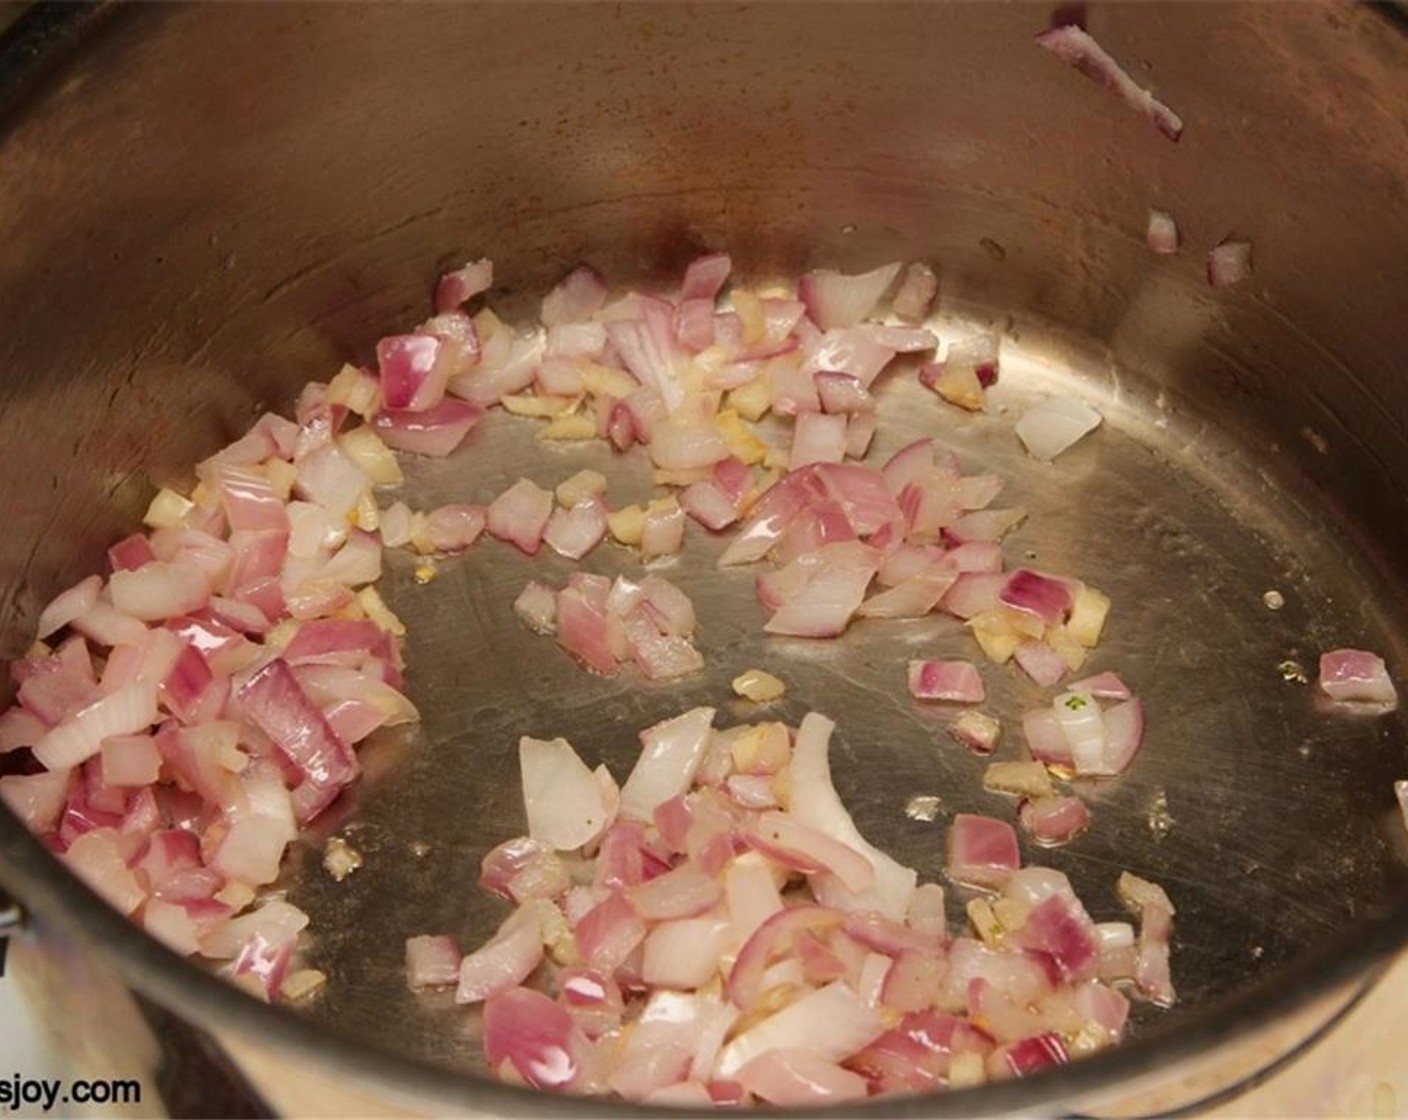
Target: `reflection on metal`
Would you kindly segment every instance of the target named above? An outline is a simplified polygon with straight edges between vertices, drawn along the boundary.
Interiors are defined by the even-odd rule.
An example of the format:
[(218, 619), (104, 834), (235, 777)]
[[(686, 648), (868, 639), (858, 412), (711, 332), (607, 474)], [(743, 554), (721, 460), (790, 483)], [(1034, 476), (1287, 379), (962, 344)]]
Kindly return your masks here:
[[(1149, 703), (1149, 744), (1125, 779), (1091, 787), (1093, 830), (1045, 859), (1068, 872), (1097, 914), (1115, 916), (1114, 878), (1124, 866), (1164, 883), (1178, 904), (1174, 966), (1183, 1002), (1169, 1015), (1141, 1015), (1132, 1045), (1037, 1079), (924, 1102), (932, 1116), (1091, 1109), (1115, 1097), (1179, 1103), (1226, 1085), (1243, 1046), (1289, 1049), (1325, 1021), (1408, 931), (1408, 850), (1391, 801), (1406, 742), (1402, 717), (1327, 719), (1276, 668), (1332, 644), (1362, 644), (1408, 666), (1408, 427), (1408, 319), (1400, 311), (1408, 280), (1408, 160), (1396, 107), (1408, 103), (1408, 45), (1367, 10), (1344, 5), (1111, 6), (1090, 30), (1189, 121), (1177, 146), (1028, 42), (1042, 18), (1024, 5), (522, 5), (489, 8), (129, 6), (92, 21), (91, 38), (0, 109), (0, 653), (17, 653), (45, 599), (100, 563), (107, 544), (132, 526), (150, 484), (189, 479), (191, 464), (344, 359), (367, 360), (375, 337), (423, 315), (436, 268), (481, 253), (497, 259), (505, 313), (524, 314), (565, 265), (584, 258), (629, 283), (671, 278), (699, 247), (728, 248), (752, 278), (924, 256), (940, 271), (944, 335), (996, 324), (1009, 335), (991, 412), (962, 418), (897, 372), (882, 391), (886, 448), (921, 431), (936, 435), (974, 467), (1003, 471), (1031, 516), (1009, 551), (1102, 587), (1117, 605), (1093, 668), (1117, 667)], [(563, 1104), (479, 1080), (472, 1014), (404, 989), (400, 948), (407, 934), (442, 929), (470, 942), (492, 930), (502, 912), (471, 885), (485, 848), (522, 828), (512, 747), (520, 733), (569, 734), (583, 755), (625, 773), (638, 727), (693, 703), (727, 698), (730, 676), (753, 666), (785, 669), (784, 719), (816, 707), (839, 719), (836, 777), (863, 830), (928, 876), (939, 875), (947, 814), (1004, 809), (980, 791), (981, 761), (947, 739), (942, 715), (907, 701), (901, 670), (911, 650), (968, 652), (956, 624), (863, 622), (838, 644), (765, 640), (748, 572), (715, 573), (709, 544), (696, 535), (670, 574), (699, 604), (709, 675), (668, 689), (589, 677), (513, 620), (508, 605), (530, 573), (560, 579), (567, 566), (484, 542), (419, 585), (409, 559), (391, 563), (388, 594), (412, 628), (408, 676), (425, 725), (369, 748), (366, 786), (300, 850), (287, 886), (314, 917), (313, 961), (333, 978), (305, 1010), (267, 1009), (172, 956), (96, 902), (0, 812), (0, 879), (55, 931), (186, 1017), (338, 1081), (435, 1111), (561, 1115)], [(451, 461), (414, 465), (406, 493), (416, 504), (487, 499), (522, 472), (552, 482), (603, 456), (590, 448), (543, 452), (524, 422), (494, 416)], [(1022, 406), (1050, 391), (1076, 392), (1106, 414), (1103, 428), (1049, 468), (1026, 459), (1009, 430)], [(1257, 243), (1257, 276), (1225, 292), (1204, 286), (1202, 252), (1232, 229)], [(994, 712), (1010, 727), (998, 757), (1020, 757), (1015, 717), (1039, 696), (1008, 670), (985, 670)], [(339, 884), (320, 870), (321, 842), (352, 826), (366, 865)], [(1180, 255), (1157, 258), (1142, 243), (1150, 205), (1173, 211), (1188, 240)], [(64, 1014), (72, 990), (49, 973), (54, 1019), (109, 1031), (109, 1017)], [(646, 492), (639, 460), (606, 462), (621, 501)], [(1149, 804), (1164, 789), (1178, 820), (1161, 838), (1149, 828)], [(943, 799), (932, 823), (903, 814), (915, 789)], [(631, 556), (605, 547), (588, 564), (599, 571), (635, 570)], [(618, 1115), (619, 1106), (572, 1103), (575, 1114)]]

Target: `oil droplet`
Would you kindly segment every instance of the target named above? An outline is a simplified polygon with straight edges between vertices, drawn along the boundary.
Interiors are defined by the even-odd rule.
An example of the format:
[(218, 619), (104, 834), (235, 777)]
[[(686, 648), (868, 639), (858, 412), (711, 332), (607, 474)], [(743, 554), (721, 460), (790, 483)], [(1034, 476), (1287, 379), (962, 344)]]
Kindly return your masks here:
[(1252, 947), (1251, 954), (1254, 959), (1260, 960), (1264, 954), (1264, 947), (1259, 945)]
[(1272, 611), (1280, 610), (1285, 604), (1284, 596), (1277, 590), (1273, 588), (1266, 591), (1263, 596), (1262, 600), (1265, 606)]
[(845, 235), (854, 234), (857, 230), (857, 225), (849, 223), (842, 226), (840, 232)]
[(428, 584), (436, 578), (437, 574), (436, 568), (432, 564), (426, 563), (419, 566), (415, 569), (413, 577), (416, 583), (422, 585)]
[(920, 821), (931, 822), (937, 818), (941, 804), (938, 796), (928, 795), (919, 795), (910, 799), (905, 808), (905, 813), (909, 818)]
[(410, 845), (410, 852), (418, 859), (422, 859), (429, 855), (432, 849), (430, 844), (425, 841), (413, 841)]
[(1304, 668), (1296, 660), (1288, 659), (1278, 664), (1277, 668), (1283, 680), (1289, 683), (1304, 685), (1308, 683), (1308, 677)]
[(1146, 819), (1150, 830), (1157, 839), (1161, 839), (1171, 831), (1176, 821), (1169, 812), (1167, 797), (1165, 791), (1160, 789), (1155, 794), (1150, 803)]

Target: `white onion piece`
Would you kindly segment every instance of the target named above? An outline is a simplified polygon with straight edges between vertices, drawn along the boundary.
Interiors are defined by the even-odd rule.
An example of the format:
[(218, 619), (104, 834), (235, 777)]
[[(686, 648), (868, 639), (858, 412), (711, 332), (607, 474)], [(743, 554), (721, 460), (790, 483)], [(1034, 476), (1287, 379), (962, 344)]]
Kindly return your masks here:
[(731, 1077), (756, 1058), (771, 1050), (803, 1049), (826, 1060), (838, 1062), (848, 1058), (884, 1032), (884, 1023), (844, 982), (836, 981), (808, 994), (734, 1038), (721, 1050), (714, 1073), (719, 1077)]
[(833, 415), (817, 412), (805, 412), (797, 415), (794, 422), (793, 441), (789, 458), (789, 467), (793, 472), (813, 463), (841, 463), (846, 452), (846, 418), (842, 415)]
[(897, 261), (863, 274), (850, 276), (828, 270), (817, 270), (804, 274), (797, 283), (798, 295), (812, 321), (823, 331), (854, 326), (869, 317), (893, 281), (901, 266)]
[(717, 880), (686, 863), (629, 890), (629, 896), (635, 910), (643, 918), (653, 921), (694, 917), (711, 909), (723, 898), (723, 888)]
[(103, 584), (101, 577), (95, 575), (88, 577), (56, 596), (42, 611), (38, 620), (36, 636), (42, 641), (91, 609), (96, 603)]
[(1067, 673), (1068, 667), (1063, 657), (1050, 646), (1043, 642), (1028, 640), (1018, 645), (1014, 654), (1014, 659), (1031, 680), (1040, 687), (1050, 687), (1058, 683)]
[(1217, 289), (1230, 286), (1250, 277), (1253, 272), (1251, 243), (1247, 241), (1228, 240), (1210, 250), (1207, 259), (1207, 279), (1210, 286)]
[(879, 559), (874, 550), (855, 542), (826, 545), (817, 554), (816, 566), (803, 587), (783, 604), (764, 626), (769, 634), (807, 637), (833, 637), (843, 632), (863, 600), (865, 592), (879, 565)]
[(555, 632), (556, 610), (556, 592), (551, 588), (536, 581), (530, 581), (515, 601), (514, 606), (515, 613), (535, 631), (545, 634), (551, 634)]
[(1401, 779), (1394, 782), (1393, 787), (1404, 822), (1405, 828), (1408, 828), (1408, 779)]
[(58, 769), (31, 775), (8, 775), (0, 778), (0, 797), (15, 815), (36, 835), (42, 835), (56, 829), (70, 788), (73, 771), (66, 769)]
[(1082, 28), (1074, 24), (1053, 28), (1037, 36), (1036, 43), (1073, 67), (1099, 85), (1117, 94), (1133, 109), (1149, 120), (1168, 139), (1178, 141), (1183, 129), (1183, 122), (1170, 108), (1138, 85), (1120, 65)]
[(545, 327), (552, 328), (561, 324), (582, 322), (590, 318), (605, 302), (607, 295), (607, 286), (599, 274), (587, 265), (580, 265), (573, 270), (544, 298), (539, 317)]
[(1027, 410), (1015, 425), (1015, 432), (1030, 454), (1042, 461), (1051, 461), (1100, 425), (1102, 416), (1084, 402), (1072, 397), (1054, 397)]
[(656, 725), (641, 733), (642, 752), (621, 791), (621, 810), (623, 815), (649, 821), (656, 807), (688, 790), (703, 757), (715, 713), (714, 708), (700, 707)]
[(719, 531), (734, 523), (738, 518), (738, 511), (734, 503), (714, 479), (706, 479), (691, 484), (679, 495), (679, 502), (685, 513), (711, 531)]
[(666, 470), (688, 470), (712, 465), (727, 458), (730, 452), (717, 427), (709, 422), (688, 422), (672, 419), (667, 419), (655, 425), (649, 444), (651, 460), (659, 467)]
[(596, 838), (611, 824), (598, 780), (565, 739), (539, 740), (524, 736), (520, 739), (519, 758), (529, 837), (557, 850), (574, 850)]
[(829, 414), (873, 412), (876, 407), (875, 399), (858, 378), (845, 373), (822, 371), (813, 375), (822, 409)]
[(812, 713), (806, 716), (799, 727), (790, 770), (791, 792), (790, 812), (797, 820), (819, 830), (864, 856), (873, 866), (875, 878), (874, 886), (863, 895), (873, 897), (873, 908), (892, 920), (903, 920), (916, 885), (917, 872), (903, 866), (868, 843), (861, 835), (841, 801), (832, 782), (829, 761), (829, 743), (835, 724), (824, 716)]
[(535, 911), (526, 906), (517, 910), (506, 920), (492, 939), (483, 946), (464, 957), (461, 961), (455, 998), (457, 1003), (481, 1002), (495, 995), (514, 988), (530, 975), (543, 959), (542, 930)]
[(817, 829), (804, 824), (783, 812), (765, 812), (759, 816), (756, 822), (744, 829), (743, 836), (747, 843), (780, 865), (809, 874), (824, 872), (835, 875), (851, 892), (864, 892), (874, 883), (874, 867), (865, 855)]
[(190, 613), (205, 605), (211, 595), (211, 583), (206, 574), (193, 566), (156, 561), (148, 564), (139, 569), (113, 573), (109, 581), (108, 591), (113, 607), (129, 616), (145, 621), (155, 621)]
[(128, 685), (99, 699), (49, 731), (33, 748), (34, 756), (49, 770), (62, 771), (98, 753), (105, 738), (144, 732), (158, 719), (156, 688), (147, 681)]
[(703, 917), (664, 921), (652, 929), (645, 939), (641, 975), (644, 983), (678, 989), (701, 988), (718, 974), (720, 958), (729, 944), (731, 932), (728, 920), (718, 917)]
[(1178, 229), (1172, 216), (1167, 212), (1151, 208), (1149, 214), (1146, 235), (1147, 246), (1155, 253), (1165, 255), (1177, 253), (1180, 242)]
[(423, 935), (407, 938), (406, 946), (407, 980), (412, 990), (435, 987), (448, 987), (458, 983), (462, 956), (451, 937), (442, 935)]
[(898, 618), (919, 618), (932, 611), (957, 580), (959, 574), (948, 561), (941, 559), (929, 563), (921, 572), (865, 600), (856, 612), (863, 617)]
[(769, 1050), (751, 1061), (736, 1074), (744, 1089), (768, 1104), (783, 1107), (830, 1104), (863, 1099), (869, 1094), (865, 1078), (804, 1048)]
[(591, 498), (568, 509), (558, 508), (553, 510), (543, 531), (543, 540), (558, 554), (574, 560), (580, 559), (596, 547), (607, 531), (606, 509), (600, 499)]
[(760, 854), (749, 852), (741, 855), (730, 862), (723, 875), (724, 888), (735, 940), (740, 946), (744, 945), (763, 923), (783, 909), (783, 903), (768, 863)]
[(64, 862), (93, 890), (123, 915), (131, 914), (146, 898), (147, 893), (127, 864), (114, 829), (98, 828), (84, 833), (73, 840), (63, 855)]

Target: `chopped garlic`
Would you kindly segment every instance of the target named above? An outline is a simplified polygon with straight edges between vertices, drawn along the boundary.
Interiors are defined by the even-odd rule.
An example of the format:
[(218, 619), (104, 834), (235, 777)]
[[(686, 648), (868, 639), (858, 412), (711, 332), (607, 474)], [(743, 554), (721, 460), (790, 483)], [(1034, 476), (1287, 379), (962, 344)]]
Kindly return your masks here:
[(544, 428), (538, 432), (537, 439), (545, 441), (578, 441), (594, 439), (598, 435), (595, 421), (592, 417), (580, 414), (565, 414), (557, 416)]
[(173, 490), (162, 488), (152, 500), (143, 519), (144, 524), (154, 529), (179, 528), (189, 512), (195, 508), (194, 503)]
[(1056, 794), (1046, 767), (1040, 762), (1034, 761), (1026, 762), (1000, 761), (989, 764), (983, 778), (984, 788), (990, 791), (1028, 797), (1050, 797)]
[(327, 975), (317, 969), (300, 969), (289, 974), (284, 980), (280, 988), (280, 994), (289, 1001), (296, 1001), (306, 997), (324, 986), (327, 980)]
[(569, 509), (591, 498), (603, 496), (607, 489), (607, 479), (599, 472), (585, 468), (556, 486), (555, 493), (558, 502), (564, 509)]
[(340, 882), (357, 869), (363, 866), (363, 859), (360, 853), (340, 837), (332, 837), (324, 844), (323, 867), (335, 881)]
[(760, 703), (769, 702), (780, 698), (785, 693), (785, 685), (779, 678), (763, 670), (749, 669), (734, 679), (731, 686), (738, 696)]

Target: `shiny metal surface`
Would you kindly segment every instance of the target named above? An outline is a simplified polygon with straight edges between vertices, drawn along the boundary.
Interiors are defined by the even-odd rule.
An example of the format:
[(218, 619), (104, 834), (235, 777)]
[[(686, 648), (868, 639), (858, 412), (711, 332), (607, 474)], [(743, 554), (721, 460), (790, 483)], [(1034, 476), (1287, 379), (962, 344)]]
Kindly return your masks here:
[[(1095, 830), (1045, 859), (1070, 873), (1097, 913), (1114, 915), (1113, 878), (1128, 866), (1166, 883), (1180, 908), (1173, 965), (1183, 1000), (1171, 1014), (1145, 1015), (1131, 1047), (1028, 1083), (879, 1109), (928, 1114), (1092, 1108), (1158, 1080), (1193, 1085), (1196, 1063), (1292, 1011), (1343, 1004), (1408, 930), (1408, 838), (1394, 819), (1390, 781), (1408, 771), (1402, 718), (1332, 719), (1276, 668), (1335, 644), (1362, 644), (1408, 665), (1404, 604), (1408, 387), (1397, 374), (1407, 345), (1408, 154), (1398, 107), (1408, 102), (1408, 41), (1371, 11), (1340, 5), (1121, 5), (1093, 12), (1090, 30), (1190, 122), (1178, 146), (1032, 45), (1047, 13), (1028, 6), (531, 5), (467, 7), (297, 6), (115, 9), (94, 20), (82, 41), (0, 103), (0, 519), (0, 647), (14, 654), (44, 600), (98, 562), (159, 482), (179, 478), (254, 414), (421, 313), (437, 266), (471, 252), (497, 259), (503, 308), (521, 311), (576, 258), (634, 284), (669, 276), (699, 247), (727, 247), (749, 277), (923, 255), (941, 269), (943, 330), (982, 320), (1009, 332), (997, 412), (969, 422), (894, 374), (883, 393), (889, 446), (910, 430), (940, 434), (972, 465), (1004, 471), (1033, 516), (1010, 546), (1110, 591), (1117, 606), (1095, 667), (1118, 666), (1150, 702), (1149, 745), (1128, 777), (1092, 792)], [(426, 719), (419, 734), (379, 743), (340, 829), (367, 862), (340, 885), (319, 870), (315, 836), (291, 872), (289, 890), (314, 916), (313, 958), (333, 983), (303, 1012), (266, 1009), (178, 962), (96, 905), (0, 813), (0, 880), (59, 932), (99, 943), (128, 980), (190, 1017), (435, 1109), (547, 1114), (561, 1104), (436, 1070), (474, 1071), (474, 1016), (403, 990), (400, 945), (414, 931), (483, 936), (500, 912), (473, 888), (479, 855), (521, 825), (512, 750), (519, 733), (568, 733), (585, 756), (625, 773), (638, 727), (704, 698), (743, 719), (720, 695), (731, 672), (762, 662), (788, 680), (787, 717), (815, 706), (839, 719), (838, 782), (865, 832), (928, 875), (937, 875), (947, 814), (1008, 807), (979, 791), (977, 765), (902, 697), (900, 665), (911, 650), (957, 653), (969, 647), (950, 624), (864, 624), (836, 647), (763, 640), (747, 573), (714, 574), (694, 527), (685, 559), (669, 573), (700, 603), (710, 675), (667, 690), (589, 678), (513, 621), (507, 605), (527, 577), (566, 569), (486, 542), (421, 588), (396, 561), (387, 591), (412, 628), (409, 680)], [(485, 499), (521, 473), (556, 482), (592, 452), (540, 452), (523, 423), (495, 416), (448, 462), (416, 465), (406, 491), (415, 502)], [(1024, 459), (1010, 433), (1013, 410), (1054, 386), (1074, 386), (1107, 414), (1105, 429), (1051, 468)], [(1205, 288), (1201, 251), (1233, 230), (1256, 243), (1256, 278), (1225, 293)], [(1175, 212), (1188, 246), (1178, 258), (1154, 258), (1141, 243), (1150, 204)], [(986, 673), (996, 709), (1010, 718), (1036, 697), (1006, 670)], [(937, 793), (945, 816), (921, 825), (901, 813), (912, 792)], [(1150, 829), (1150, 806), (1162, 792), (1172, 827)], [(588, 564), (612, 572), (631, 560), (604, 548)], [(639, 471), (613, 461), (622, 496)], [(1261, 595), (1274, 586), (1287, 606), (1269, 612)]]

